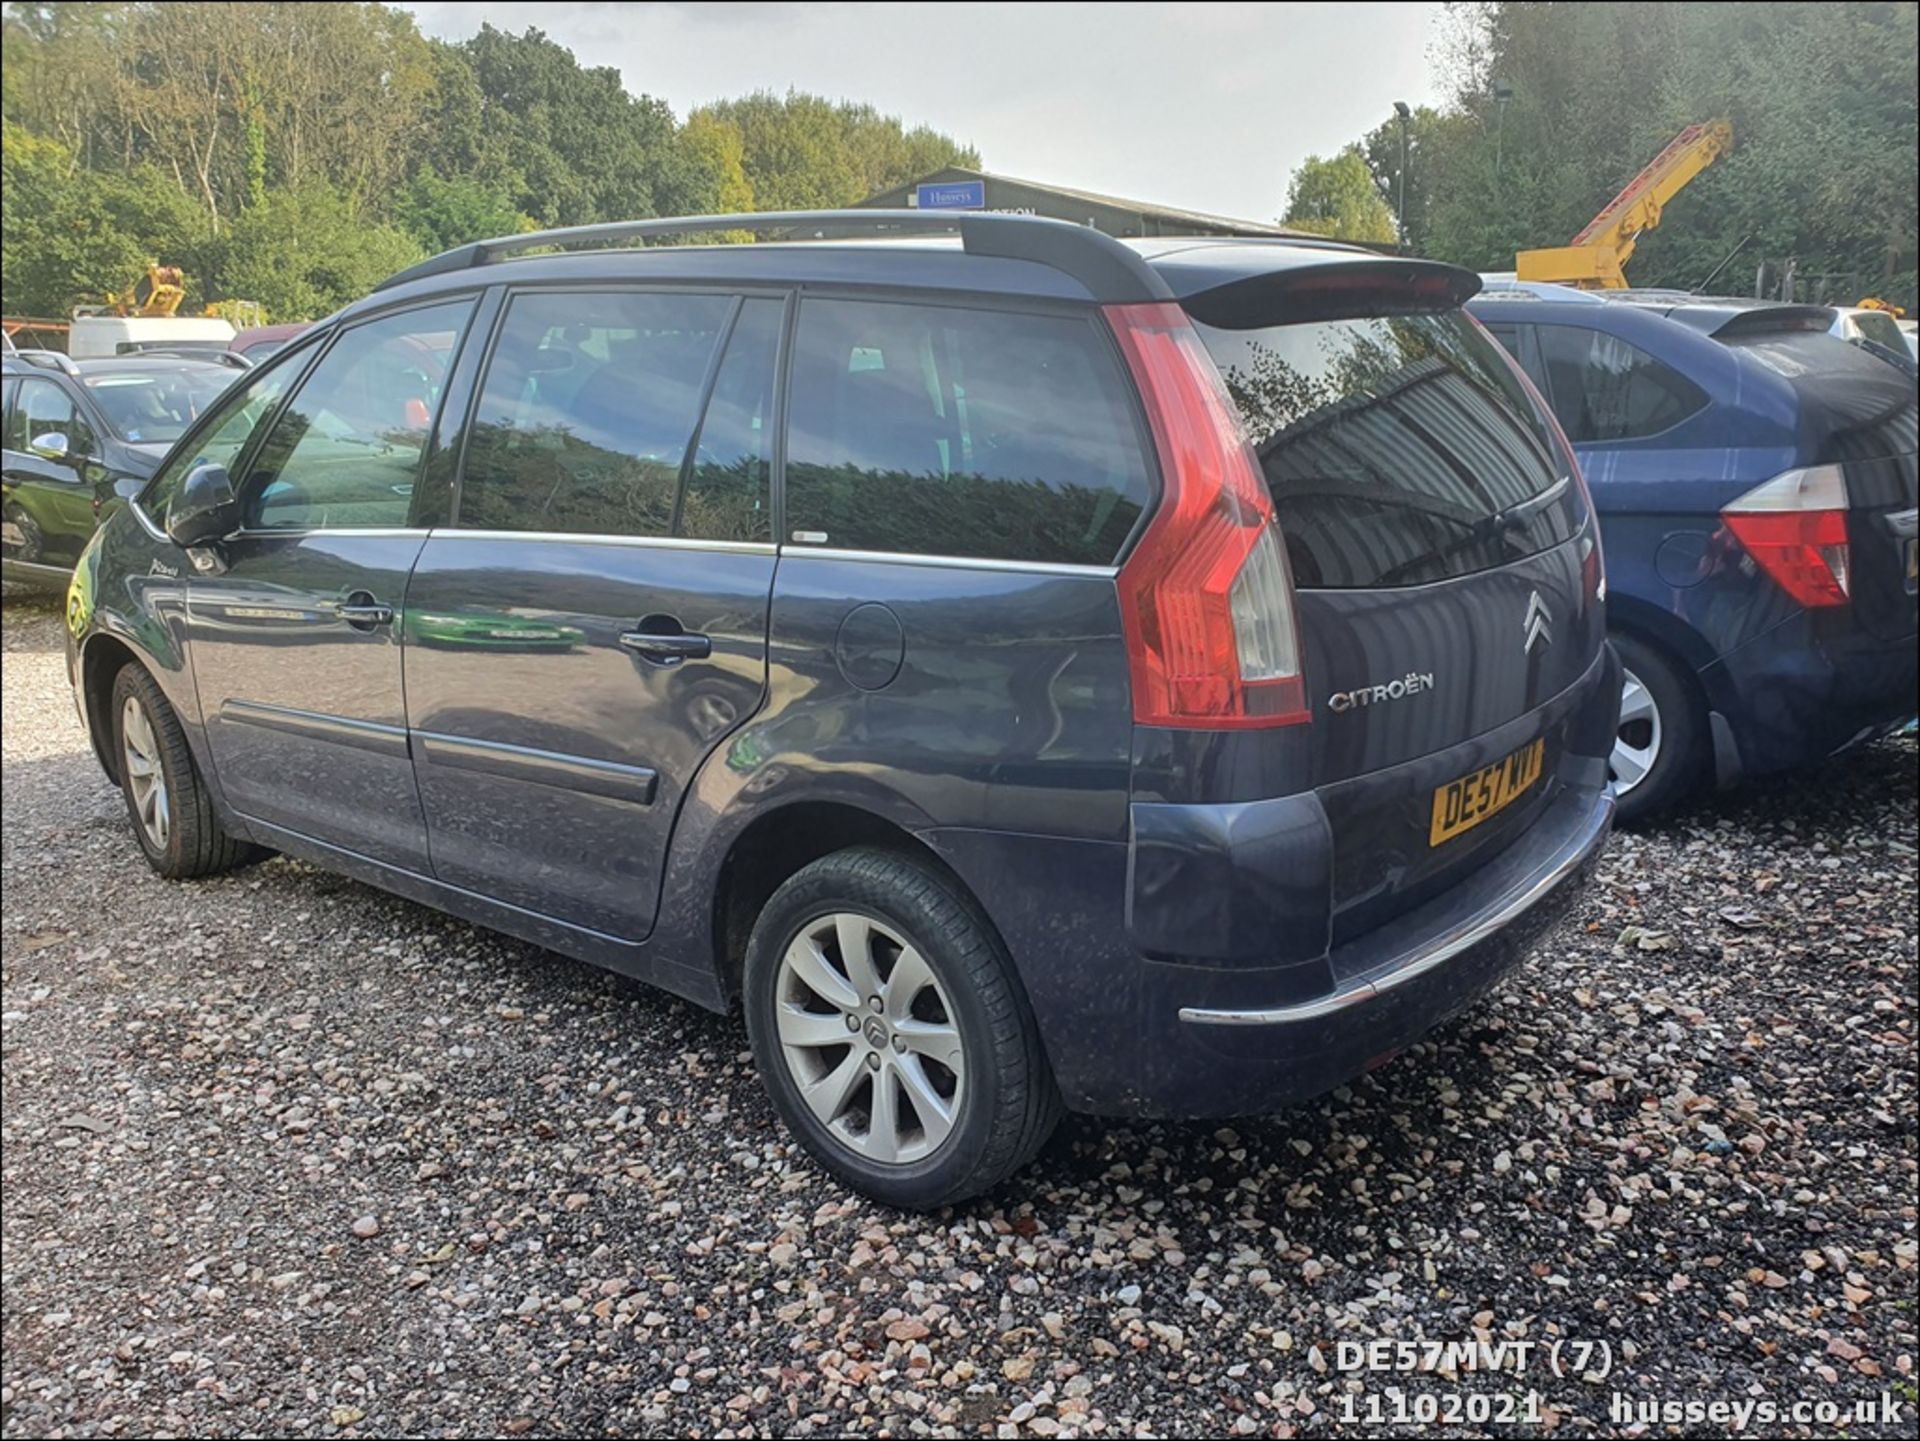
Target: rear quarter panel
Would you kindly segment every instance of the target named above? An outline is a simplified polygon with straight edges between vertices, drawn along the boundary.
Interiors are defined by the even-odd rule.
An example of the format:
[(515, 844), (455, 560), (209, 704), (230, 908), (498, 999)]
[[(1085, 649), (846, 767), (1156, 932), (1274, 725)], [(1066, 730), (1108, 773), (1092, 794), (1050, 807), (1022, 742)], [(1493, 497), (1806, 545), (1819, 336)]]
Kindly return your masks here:
[[(1112, 844), (1124, 857), (1132, 726), (1126, 663), (1113, 580), (1102, 573), (1063, 574), (809, 554), (788, 549), (779, 562), (770, 614), (767, 704), (703, 765), (677, 820), (657, 933), (662, 945), (685, 955), (714, 955), (714, 884), (729, 848), (756, 818), (793, 803), (832, 802), (860, 809), (926, 838), (945, 856), (972, 852), (961, 833), (985, 836), (990, 851), (1009, 833)], [(1124, 904), (1123, 867), (1111, 876), (1114, 913)], [(1045, 963), (1010, 936), (1018, 966)], [(1005, 898), (989, 891), (981, 896), (990, 912)]]

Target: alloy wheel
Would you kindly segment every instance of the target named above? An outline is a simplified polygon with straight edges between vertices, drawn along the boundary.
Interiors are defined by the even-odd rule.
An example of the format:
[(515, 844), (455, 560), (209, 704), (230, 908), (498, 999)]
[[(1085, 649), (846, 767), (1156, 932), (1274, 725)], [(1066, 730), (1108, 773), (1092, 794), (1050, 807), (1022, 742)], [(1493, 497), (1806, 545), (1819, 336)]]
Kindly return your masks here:
[(1629, 669), (1624, 672), (1620, 720), (1609, 764), (1609, 776), (1615, 796), (1624, 796), (1639, 786), (1657, 763), (1661, 752), (1663, 731), (1660, 713), (1652, 691)]
[(136, 817), (154, 851), (164, 851), (167, 846), (171, 823), (169, 795), (158, 741), (149, 716), (137, 696), (127, 696), (122, 713), (123, 762)]
[(782, 957), (775, 1001), (775, 1023), (783, 1058), (800, 1097), (836, 1142), (870, 1162), (906, 1166), (937, 1152), (954, 1129), (965, 1094), (966, 1066), (954, 1009), (921, 951), (890, 927), (866, 915), (842, 911), (811, 919), (792, 937)]

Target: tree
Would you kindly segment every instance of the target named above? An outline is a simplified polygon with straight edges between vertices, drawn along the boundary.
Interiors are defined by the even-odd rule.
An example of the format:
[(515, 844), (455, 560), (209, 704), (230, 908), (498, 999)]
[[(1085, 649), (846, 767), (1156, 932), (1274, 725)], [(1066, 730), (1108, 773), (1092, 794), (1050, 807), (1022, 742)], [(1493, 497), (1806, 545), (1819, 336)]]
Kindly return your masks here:
[(347, 197), (325, 181), (313, 180), (299, 187), (273, 190), (262, 203), (244, 212), (203, 252), (210, 294), (259, 301), (274, 321), (318, 318), (371, 291), (378, 283), (421, 257), (421, 247), (404, 231), (392, 225), (369, 223), (356, 214)]
[(102, 303), (108, 292), (128, 289), (154, 260), (189, 260), (203, 233), (195, 207), (161, 174), (148, 168), (94, 173), (78, 168), (73, 151), (58, 141), (37, 136), (10, 120), (0, 123), (0, 280), (9, 313), (62, 317), (77, 303)]
[(96, 143), (104, 138), (99, 122), (116, 83), (118, 64), (116, 53), (130, 7), (124, 4), (43, 3), (8, 5), (0, 24), (4, 34), (4, 83), (0, 85), (0, 100), (6, 116), (65, 145), (75, 166), (93, 163)]
[(394, 219), (428, 253), (435, 253), (477, 240), (538, 228), (531, 218), (515, 210), (505, 191), (484, 181), (465, 175), (446, 180), (428, 166), (422, 166), (406, 187), (395, 205)]
[(470, 175), (504, 189), (512, 205), (545, 227), (585, 224), (676, 212), (700, 186), (687, 157), (677, 144), (674, 117), (663, 101), (627, 94), (615, 68), (583, 68), (572, 53), (534, 28), (517, 36), (483, 25), (478, 35), (436, 53), (437, 97), (423, 130), (424, 161), (442, 175)]
[(843, 131), (831, 101), (791, 91), (784, 99), (769, 92), (759, 92), (739, 99), (721, 102), (694, 113), (693, 119), (707, 118), (728, 124), (741, 136), (743, 169), (759, 209), (781, 211), (842, 207), (862, 198), (860, 176), (841, 141)]
[(839, 102), (793, 90), (783, 97), (764, 91), (696, 110), (689, 121), (709, 119), (731, 125), (741, 138), (743, 169), (758, 210), (839, 208), (852, 205), (883, 189), (948, 166), (979, 167), (978, 153), (926, 127), (907, 132), (897, 117), (882, 115), (870, 106)]
[(1395, 238), (1394, 214), (1376, 189), (1374, 179), (1358, 146), (1351, 146), (1329, 159), (1310, 155), (1293, 174), (1284, 224), (1334, 238), (1365, 243), (1392, 243)]
[(978, 165), (973, 150), (862, 105), (801, 95), (749, 97), (694, 113), (683, 126), (660, 100), (627, 92), (616, 69), (582, 65), (572, 52), (534, 28), (515, 35), (487, 26), (458, 44), (425, 39), (407, 12), (379, 4), (281, 5), (258, 0), (15, 0), (1, 9), (5, 162), (5, 305), (10, 313), (59, 311), (125, 288), (154, 259), (186, 269), (192, 298), (259, 299), (280, 319), (322, 315), (419, 254), (502, 233), (665, 214), (844, 204), (947, 163)]
[[(1413, 120), (1407, 236), (1419, 251), (1478, 269), (1511, 269), (1517, 249), (1564, 244), (1684, 126), (1725, 116), (1734, 126), (1734, 150), (1689, 185), (1640, 243), (1628, 269), (1635, 285), (1697, 287), (1720, 267), (1715, 289), (1744, 290), (1761, 259), (1794, 257), (1802, 277), (1816, 277), (1808, 298), (1851, 301), (1871, 291), (1912, 307), (1917, 287), (1913, 157), (1920, 144), (1920, 27), (1915, 4), (1869, 0), (1736, 6), (1693, 3), (1653, 6), (1545, 5), (1499, 1), (1455, 6), (1445, 47), (1452, 98)], [(1366, 138), (1365, 152), (1379, 188), (1392, 194), (1398, 159), (1397, 131), (1391, 123)], [(1504, 108), (1494, 97), (1496, 81), (1512, 95)]]
[(737, 126), (709, 112), (695, 112), (680, 131), (680, 144), (686, 153), (696, 179), (698, 199), (695, 207), (703, 214), (732, 214), (754, 210), (756, 197), (744, 169), (744, 140)]

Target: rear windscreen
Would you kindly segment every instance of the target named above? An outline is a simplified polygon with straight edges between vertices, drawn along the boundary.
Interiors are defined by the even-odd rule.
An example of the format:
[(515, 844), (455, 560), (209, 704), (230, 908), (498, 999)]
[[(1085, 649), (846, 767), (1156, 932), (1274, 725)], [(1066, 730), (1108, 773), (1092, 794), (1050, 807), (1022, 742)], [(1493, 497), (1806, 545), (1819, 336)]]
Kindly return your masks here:
[(1906, 349), (1905, 339), (1896, 320), (1885, 312), (1871, 311), (1863, 311), (1853, 314), (1852, 321), (1861, 338), (1896, 354), (1904, 353)]
[(1914, 381), (1905, 369), (1872, 352), (1824, 333), (1801, 331), (1772, 331), (1718, 338), (1731, 350), (1755, 360), (1788, 381), (1798, 402), (1800, 429), (1808, 441), (1808, 460), (1819, 462), (1911, 455), (1918, 447)]
[(1546, 422), (1495, 344), (1458, 311), (1235, 329), (1197, 326), (1239, 410), (1272, 492), (1297, 585), (1305, 588), (1358, 589), (1424, 584), (1506, 564), (1570, 539), (1581, 523), (1580, 500)]

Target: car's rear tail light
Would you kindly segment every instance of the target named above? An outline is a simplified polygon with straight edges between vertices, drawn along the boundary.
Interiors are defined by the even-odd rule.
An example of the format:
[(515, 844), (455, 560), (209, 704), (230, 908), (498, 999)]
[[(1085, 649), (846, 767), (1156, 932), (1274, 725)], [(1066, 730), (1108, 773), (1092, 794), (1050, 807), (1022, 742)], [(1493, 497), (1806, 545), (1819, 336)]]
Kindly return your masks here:
[(1128, 643), (1135, 721), (1144, 725), (1198, 728), (1241, 728), (1286, 725), (1308, 721), (1292, 583), (1266, 484), (1217, 371), (1181, 307), (1168, 303), (1107, 307), (1106, 312), (1145, 405), (1164, 483), (1160, 507), (1119, 573), (1118, 590)]
[(1844, 606), (1850, 600), (1850, 565), (1845, 478), (1839, 466), (1827, 465), (1786, 471), (1744, 494), (1722, 510), (1723, 522), (1756, 563), (1798, 603), (1808, 607)]

